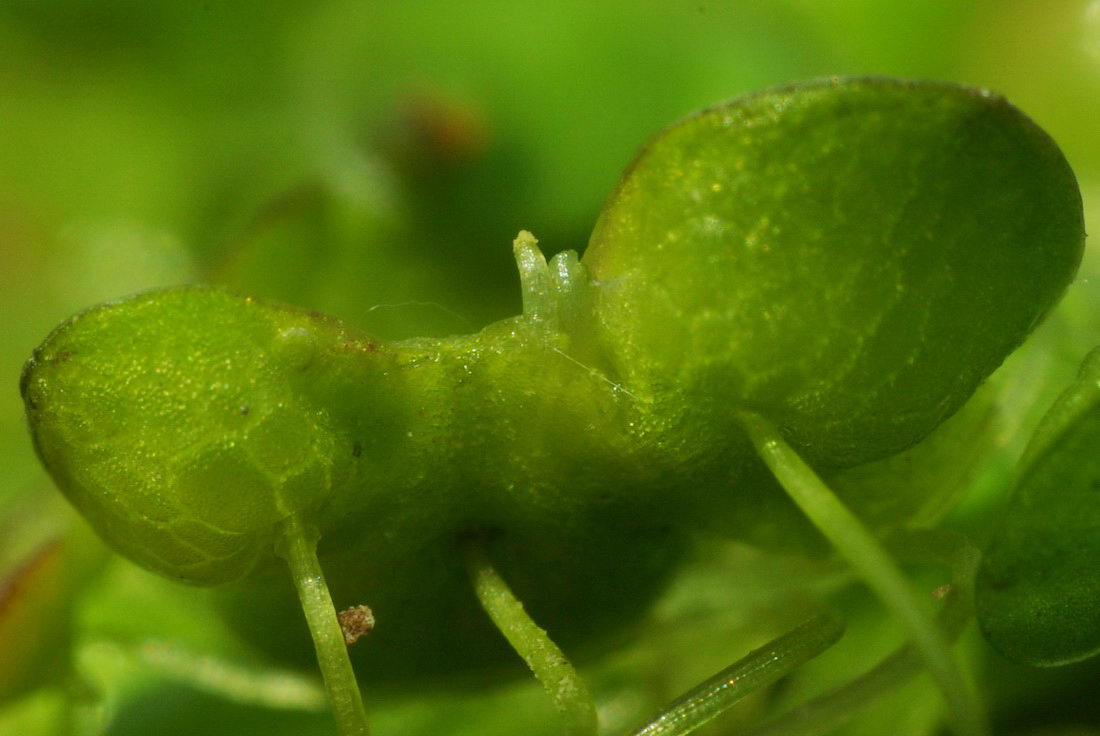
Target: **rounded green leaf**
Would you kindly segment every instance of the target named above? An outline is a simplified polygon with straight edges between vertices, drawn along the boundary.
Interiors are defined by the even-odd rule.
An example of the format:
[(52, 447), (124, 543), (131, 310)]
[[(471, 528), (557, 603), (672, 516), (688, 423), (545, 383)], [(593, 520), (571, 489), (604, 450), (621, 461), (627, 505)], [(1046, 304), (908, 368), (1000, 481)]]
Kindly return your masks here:
[(1014, 660), (1040, 667), (1070, 663), (1100, 653), (1100, 348), (1087, 357), (1077, 382), (1061, 396), (1044, 417), (1021, 464), (1021, 472), (1000, 527), (986, 553), (978, 580), (977, 597), (979, 620), (987, 639), (1004, 655)]
[(769, 416), (801, 452), (820, 466), (845, 467), (894, 454), (918, 441), (958, 408), (1056, 302), (1079, 265), (1084, 235), (1081, 201), (1074, 176), (1054, 142), (1035, 124), (997, 95), (942, 83), (856, 78), (772, 90), (705, 111), (665, 130), (642, 151), (604, 207), (584, 259), (595, 281), (595, 315), (615, 373), (631, 391), (654, 398), (671, 396), (683, 406), (711, 405), (717, 422), (742, 406)]
[(313, 342), (318, 332), (339, 336), (344, 328), (335, 320), (209, 289), (191, 288), (155, 292), (89, 309), (58, 327), (26, 363), (21, 387), (36, 449), (61, 489), (110, 545), (153, 570), (194, 583), (213, 584), (243, 577), (259, 560), (272, 555), (276, 524), (291, 514), (320, 505), (340, 472), (329, 409), (314, 404), (291, 387), (314, 359)]

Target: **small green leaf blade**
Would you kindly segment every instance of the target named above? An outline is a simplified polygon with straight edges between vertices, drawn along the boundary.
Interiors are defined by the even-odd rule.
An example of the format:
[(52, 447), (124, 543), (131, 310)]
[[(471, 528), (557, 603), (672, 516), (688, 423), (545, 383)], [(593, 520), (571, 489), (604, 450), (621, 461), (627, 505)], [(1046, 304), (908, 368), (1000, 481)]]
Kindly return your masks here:
[(1055, 666), (1075, 662), (1100, 653), (1100, 347), (1087, 357), (1077, 381), (1058, 399), (1041, 422), (1021, 463), (1021, 472), (1001, 525), (988, 547), (978, 579), (977, 606), (981, 630), (993, 646), (1010, 659), (1035, 666)]

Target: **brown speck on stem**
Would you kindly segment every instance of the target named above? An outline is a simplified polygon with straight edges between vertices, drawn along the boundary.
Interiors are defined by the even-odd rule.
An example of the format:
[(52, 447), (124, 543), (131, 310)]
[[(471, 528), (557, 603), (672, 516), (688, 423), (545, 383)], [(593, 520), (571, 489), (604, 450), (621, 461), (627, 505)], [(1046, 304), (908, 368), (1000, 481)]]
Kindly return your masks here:
[(350, 646), (356, 643), (359, 639), (372, 631), (375, 624), (374, 614), (367, 605), (359, 605), (348, 608), (338, 613), (337, 617), (342, 630), (346, 645)]

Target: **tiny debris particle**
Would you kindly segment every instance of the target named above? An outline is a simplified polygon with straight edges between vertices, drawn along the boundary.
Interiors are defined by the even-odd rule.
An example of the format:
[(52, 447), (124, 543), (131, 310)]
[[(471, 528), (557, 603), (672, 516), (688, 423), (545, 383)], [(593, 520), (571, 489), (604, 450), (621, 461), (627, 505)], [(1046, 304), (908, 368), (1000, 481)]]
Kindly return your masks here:
[(951, 591), (953, 586), (950, 584), (946, 584), (935, 588), (932, 592), (932, 598), (935, 600), (940, 600), (947, 596)]
[(342, 630), (346, 645), (350, 646), (356, 643), (359, 639), (372, 631), (375, 624), (374, 614), (367, 605), (357, 605), (338, 613), (337, 617)]

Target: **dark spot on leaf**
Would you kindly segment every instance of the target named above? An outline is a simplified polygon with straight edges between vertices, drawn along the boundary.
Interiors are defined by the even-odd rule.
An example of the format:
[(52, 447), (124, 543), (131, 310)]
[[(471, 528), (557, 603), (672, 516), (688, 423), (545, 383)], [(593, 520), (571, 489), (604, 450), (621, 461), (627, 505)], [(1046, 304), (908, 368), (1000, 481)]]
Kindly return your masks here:
[(362, 444), (357, 441), (353, 444), (352, 451), (352, 455), (357, 458), (361, 456), (362, 452)]
[(250, 413), (250, 409), (249, 407), (245, 405), (246, 406), (241, 406), (239, 411), (242, 416), (246, 416)]

